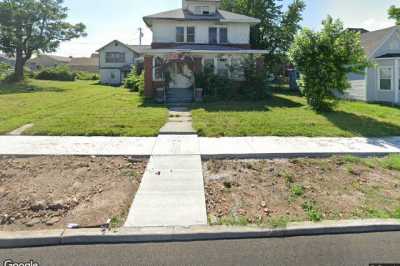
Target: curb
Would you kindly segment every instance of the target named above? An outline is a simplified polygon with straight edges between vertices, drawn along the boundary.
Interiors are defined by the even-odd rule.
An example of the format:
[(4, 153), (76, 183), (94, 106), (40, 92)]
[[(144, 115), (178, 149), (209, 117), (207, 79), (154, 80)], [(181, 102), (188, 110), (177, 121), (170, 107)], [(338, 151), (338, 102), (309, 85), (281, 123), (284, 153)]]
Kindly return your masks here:
[(269, 229), (254, 227), (201, 226), (184, 228), (179, 227), (129, 228), (121, 228), (117, 231), (102, 232), (98, 229), (80, 229), (76, 230), (68, 229), (26, 232), (0, 232), (0, 248), (19, 248), (60, 245), (108, 244), (129, 243), (193, 241), (237, 239), (289, 237), (319, 235), (339, 234), (362, 233), (400, 231), (400, 220), (391, 219), (385, 220), (372, 219), (370, 220), (325, 221), (320, 223), (305, 222), (289, 224), (287, 228), (281, 229)]

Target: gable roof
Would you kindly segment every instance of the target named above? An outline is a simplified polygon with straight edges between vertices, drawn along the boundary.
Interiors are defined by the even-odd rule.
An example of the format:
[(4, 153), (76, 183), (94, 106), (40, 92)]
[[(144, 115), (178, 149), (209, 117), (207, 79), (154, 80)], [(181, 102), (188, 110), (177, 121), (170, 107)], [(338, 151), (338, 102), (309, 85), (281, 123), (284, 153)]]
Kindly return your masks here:
[(245, 23), (256, 24), (260, 22), (259, 19), (223, 10), (218, 9), (216, 13), (212, 15), (196, 15), (185, 9), (179, 8), (181, 9), (176, 9), (159, 13), (153, 15), (145, 16), (143, 19), (147, 25), (151, 27), (151, 21), (154, 19), (179, 20), (178, 21), (209, 21), (230, 22), (240, 22)]
[(117, 42), (122, 45), (124, 46), (138, 55), (139, 55), (143, 54), (146, 50), (151, 48), (151, 46), (147, 45), (128, 45), (122, 42), (117, 40), (114, 40), (97, 50), (97, 52), (99, 52), (110, 45), (111, 44), (115, 42)]
[(387, 39), (395, 30), (400, 28), (399, 26), (395, 26), (391, 27), (375, 31), (365, 33), (361, 35), (361, 44), (365, 51), (368, 56), (372, 56), (372, 55)]

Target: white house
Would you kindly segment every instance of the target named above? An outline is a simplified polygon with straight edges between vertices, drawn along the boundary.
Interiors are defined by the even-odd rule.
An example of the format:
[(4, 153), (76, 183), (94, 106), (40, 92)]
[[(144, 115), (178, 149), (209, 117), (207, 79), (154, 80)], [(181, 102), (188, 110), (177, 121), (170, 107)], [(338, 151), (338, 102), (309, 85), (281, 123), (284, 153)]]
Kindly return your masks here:
[(400, 27), (398, 26), (388, 28), (371, 32), (365, 32), (361, 34), (361, 43), (368, 57), (374, 64), (374, 66), (367, 68), (363, 74), (353, 74), (349, 75), (349, 80), (352, 87), (344, 94), (345, 98), (371, 102), (386, 102), (396, 104), (400, 104)]
[(96, 51), (99, 53), (99, 58), (98, 58), (101, 83), (106, 84), (116, 85), (120, 85), (130, 71), (132, 67), (142, 55), (144, 50), (149, 49), (151, 46), (128, 45), (121, 42), (117, 40), (114, 40)]
[[(263, 62), (262, 55), (267, 53), (263, 50), (255, 50), (250, 47), (250, 28), (260, 22), (258, 19), (218, 9), (221, 0), (182, 0), (182, 8), (143, 17), (143, 20), (153, 33), (153, 40), (150, 48), (143, 49), (140, 53), (132, 53), (130, 47), (119, 42), (115, 41), (100, 50), (100, 67), (103, 82), (109, 83), (111, 76), (118, 75), (117, 80), (120, 81), (118, 74), (122, 66), (132, 64), (137, 56), (143, 55), (144, 59), (145, 81), (145, 96), (153, 97), (157, 88), (163, 87), (163, 73), (161, 69), (162, 62), (166, 60), (174, 62), (168, 65), (171, 81), (169, 85), (171, 97), (177, 99), (180, 95), (190, 101), (193, 94), (194, 73), (201, 70), (204, 65), (213, 65), (216, 74), (224, 75), (234, 79), (240, 80), (243, 76), (237, 71), (233, 72), (231, 66), (240, 66), (242, 58), (251, 54), (258, 58), (259, 65)], [(106, 63), (106, 54), (112, 52), (119, 52), (113, 56), (112, 63)], [(183, 58), (191, 57), (192, 63), (188, 64)], [(130, 58), (123, 58), (123, 53)], [(117, 65), (114, 60), (121, 61)], [(118, 69), (114, 74), (113, 69)]]

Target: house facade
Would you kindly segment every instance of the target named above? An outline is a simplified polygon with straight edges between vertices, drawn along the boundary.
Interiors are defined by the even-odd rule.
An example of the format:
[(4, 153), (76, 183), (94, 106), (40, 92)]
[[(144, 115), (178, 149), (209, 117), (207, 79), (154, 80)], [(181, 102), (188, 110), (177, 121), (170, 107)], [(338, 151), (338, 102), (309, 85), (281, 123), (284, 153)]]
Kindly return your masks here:
[(121, 42), (117, 40), (114, 40), (98, 50), (99, 55), (98, 60), (100, 75), (101, 83), (105, 84), (116, 85), (120, 85), (124, 80), (131, 70), (133, 65), (144, 59), (142, 57), (144, 51), (151, 48), (150, 46), (128, 45)]
[(343, 96), (348, 99), (358, 100), (370, 102), (383, 102), (395, 104), (400, 104), (400, 26), (396, 26), (372, 32), (365, 32), (361, 34), (361, 43), (368, 57), (374, 64), (374, 65), (366, 69), (363, 74), (349, 74), (349, 80), (351, 87)]
[(182, 0), (182, 8), (143, 17), (145, 23), (153, 33), (151, 48), (143, 52), (145, 76), (145, 97), (154, 97), (158, 88), (163, 88), (165, 79), (162, 68), (166, 66), (164, 62), (168, 61), (169, 85), (167, 94), (172, 98), (177, 99), (181, 96), (190, 101), (193, 94), (194, 82), (194, 75), (197, 71), (201, 71), (204, 66), (208, 65), (212, 66), (216, 74), (223, 75), (239, 81), (244, 78), (239, 68), (243, 58), (252, 54), (257, 58), (260, 65), (262, 64), (265, 51), (251, 49), (250, 42), (250, 28), (260, 22), (258, 19), (229, 12), (219, 9), (220, 0)]

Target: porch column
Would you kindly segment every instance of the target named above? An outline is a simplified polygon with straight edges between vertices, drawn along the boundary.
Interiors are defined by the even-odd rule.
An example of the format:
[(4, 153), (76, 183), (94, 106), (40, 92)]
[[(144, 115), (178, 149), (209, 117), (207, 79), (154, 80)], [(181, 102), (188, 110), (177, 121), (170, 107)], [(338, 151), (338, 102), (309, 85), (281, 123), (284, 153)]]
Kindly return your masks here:
[(149, 98), (153, 97), (153, 57), (151, 56), (145, 56), (144, 59), (144, 73), (145, 77), (144, 83), (145, 81), (144, 88), (144, 96)]
[(394, 74), (394, 81), (395, 99), (395, 103), (398, 104), (399, 102), (399, 81), (400, 75), (399, 70), (400, 72), (399, 65), (399, 59), (397, 58), (395, 59)]

